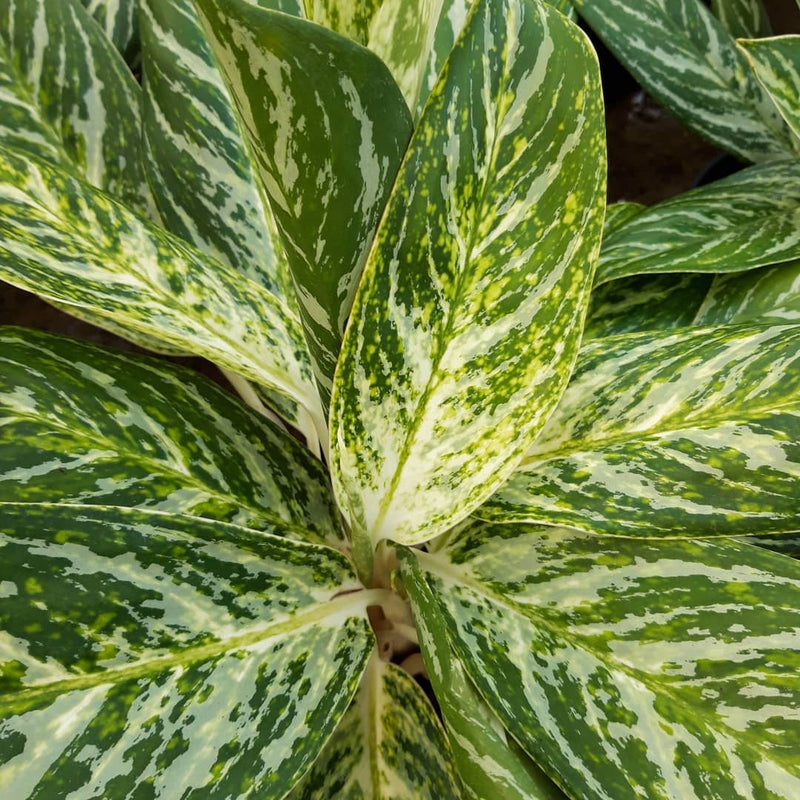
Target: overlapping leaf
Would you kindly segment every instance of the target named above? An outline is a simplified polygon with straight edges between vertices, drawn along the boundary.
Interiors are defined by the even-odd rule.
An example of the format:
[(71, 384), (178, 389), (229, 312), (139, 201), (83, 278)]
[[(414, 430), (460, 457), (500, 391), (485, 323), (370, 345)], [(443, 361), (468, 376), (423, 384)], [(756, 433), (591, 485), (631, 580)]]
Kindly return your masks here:
[(772, 31), (768, 15), (762, 0), (712, 0), (712, 10), (727, 30), (734, 38), (749, 37), (757, 38), (770, 36)]
[(470, 512), (504, 481), (549, 414), (568, 379), (581, 330), (602, 223), (605, 160), (601, 99), (596, 61), (581, 32), (551, 7), (529, 0), (477, 1), (421, 117), (362, 279), (337, 370), (332, 409), (331, 451), (335, 491), (358, 536), (411, 543), (433, 537)]
[(272, 531), (275, 524), (297, 538), (341, 544), (334, 504), (322, 466), (296, 440), (256, 415), (213, 384), (188, 370), (40, 333), (6, 328), (0, 330), (0, 502), (51, 502), (134, 507), (199, 516)]
[[(142, 0), (142, 45), (144, 57), (144, 108), (143, 119), (148, 175), (165, 227), (240, 271), (272, 293), (282, 298), (291, 309), (295, 301), (291, 278), (269, 208), (262, 199), (235, 112), (199, 22), (191, 0)], [(302, 337), (295, 347), (305, 347)]]
[(749, 161), (757, 161), (797, 152), (798, 143), (766, 94), (750, 71), (744, 57), (737, 49), (733, 38), (699, 0), (572, 0), (577, 9), (619, 59), (649, 91), (686, 124), (716, 144)]
[(178, 786), (184, 798), (236, 797), (280, 800), (309, 766), (347, 708), (373, 645), (362, 597), (345, 558), (327, 548), (304, 546), (218, 522), (131, 510), (0, 505), (3, 558), (0, 565), (0, 793), (15, 798), (86, 796), (169, 796)]
[(488, 703), (528, 751), (575, 796), (592, 800), (764, 797), (793, 800), (800, 791), (800, 712), (800, 565), (794, 560), (727, 539), (715, 540), (646, 542), (598, 537), (562, 529), (502, 525), (477, 527), (437, 554), (415, 553), (445, 618), (451, 644)]
[(354, 701), (312, 769), (290, 794), (286, 800), (328, 800), (332, 798), (350, 798), (362, 800), (412, 799), (417, 800), (458, 800), (460, 794), (449, 746), (431, 705), (411, 676), (396, 666), (382, 662), (374, 654)]
[(800, 137), (800, 35), (790, 35), (764, 39), (742, 40), (737, 43), (744, 52), (752, 65), (757, 78), (773, 100), (795, 135)]
[(641, 212), (611, 230), (604, 239), (596, 279), (598, 283), (629, 275), (664, 272), (734, 272), (782, 262), (800, 256), (800, 160), (795, 159), (751, 167), (708, 186), (687, 192)]
[(136, 63), (140, 59), (139, 42), (138, 17), (139, 0), (80, 0), (103, 29), (106, 35), (129, 63)]
[(507, 732), (472, 684), (457, 656), (453, 653), (448, 640), (447, 626), (435, 596), (421, 575), (414, 556), (404, 549), (401, 554), (403, 582), (416, 610), (416, 625), (427, 669), (448, 733), (465, 796), (479, 800), (496, 797), (506, 800), (564, 800), (564, 795), (535, 765), (525, 753), (516, 749), (507, 737)]
[(731, 326), (685, 329), (673, 333), (633, 334), (594, 341), (584, 347), (572, 382), (552, 418), (508, 484), (476, 513), (485, 518), (561, 524), (607, 534), (651, 536), (684, 536), (782, 533), (800, 530), (800, 509), (796, 491), (800, 474), (800, 326)]
[(139, 88), (116, 50), (97, 28), (78, 0), (0, 0), (0, 145), (20, 147), (50, 161), (118, 197), (128, 206), (146, 213), (152, 204), (144, 173), (141, 154)]
[(328, 399), (343, 332), (361, 270), (411, 131), (411, 118), (399, 89), (378, 57), (356, 43), (312, 23), (285, 14), (263, 10), (243, 0), (195, 0), (210, 41), (240, 113), (281, 234), (298, 293), (301, 315), (324, 405)]
[(205, 356), (217, 364), (291, 398), (305, 408), (321, 432), (325, 427), (305, 352), (294, 349), (300, 338), (299, 323), (278, 298), (244, 277), (130, 213), (102, 193), (48, 165), (0, 151), (0, 278), (66, 305), (90, 312), (97, 319), (111, 318), (113, 324), (140, 331), (183, 351)]
[(695, 318), (695, 324), (706, 325), (746, 322), (771, 322), (775, 324), (800, 323), (800, 259), (782, 265), (750, 271), (742, 274), (720, 275), (715, 277), (707, 295)]

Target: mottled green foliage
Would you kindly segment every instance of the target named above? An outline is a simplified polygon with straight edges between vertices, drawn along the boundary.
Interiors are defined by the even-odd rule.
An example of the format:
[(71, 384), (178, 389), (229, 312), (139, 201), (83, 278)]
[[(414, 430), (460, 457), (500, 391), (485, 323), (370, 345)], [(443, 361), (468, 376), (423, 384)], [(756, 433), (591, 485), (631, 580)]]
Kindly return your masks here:
[(762, 0), (711, 0), (711, 6), (714, 13), (728, 31), (735, 38), (746, 37), (769, 37), (772, 31), (767, 11)]
[(578, 343), (599, 240), (604, 202), (605, 153), (599, 76), (596, 61), (580, 31), (548, 6), (519, 0), (477, 1), (427, 103), (383, 219), (357, 295), (337, 371), (331, 415), (331, 453), (334, 488), (357, 537), (415, 543), (441, 533), (475, 508), (504, 481), (541, 427), (567, 381)]
[(81, 0), (84, 6), (102, 28), (109, 40), (113, 43), (129, 64), (138, 64), (141, 56), (139, 48), (138, 10), (140, 5), (140, 0)]
[(518, 740), (575, 797), (601, 800), (752, 797), (794, 799), (800, 789), (798, 704), (800, 700), (800, 565), (792, 559), (731, 540), (645, 542), (597, 537), (563, 529), (518, 525), (478, 526), (456, 537), (447, 549), (432, 554), (416, 553), (425, 579), (444, 616), (450, 644), (492, 709)]

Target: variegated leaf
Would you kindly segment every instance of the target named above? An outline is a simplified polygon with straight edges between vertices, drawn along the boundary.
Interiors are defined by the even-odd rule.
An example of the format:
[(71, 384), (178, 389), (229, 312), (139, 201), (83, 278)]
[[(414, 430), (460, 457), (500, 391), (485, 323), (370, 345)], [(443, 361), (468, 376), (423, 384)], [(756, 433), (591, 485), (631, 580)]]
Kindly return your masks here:
[(142, 165), (140, 126), (140, 90), (118, 53), (98, 29), (78, 0), (0, 0), (0, 146), (16, 146), (52, 162), (116, 196), (133, 209), (147, 213), (152, 204)]
[(662, 330), (691, 325), (714, 279), (711, 275), (687, 273), (636, 275), (606, 282), (593, 290), (583, 338), (584, 342), (590, 339), (639, 331)]
[(565, 796), (551, 780), (536, 766), (528, 756), (511, 745), (505, 728), (480, 695), (468, 677), (460, 660), (452, 651), (448, 639), (447, 626), (437, 601), (421, 574), (415, 558), (410, 551), (403, 549), (400, 554), (403, 584), (409, 595), (415, 612), (415, 621), (428, 674), (446, 726), (465, 796), (474, 800), (497, 798), (504, 800), (565, 800)]
[[(191, 0), (141, 0), (142, 45), (144, 60), (144, 100), (143, 119), (148, 175), (165, 227), (243, 273), (286, 302), (291, 309), (297, 309), (289, 270), (268, 205), (262, 198), (236, 114)], [(302, 350), (306, 344), (302, 337), (295, 346)]]
[(573, 0), (575, 6), (604, 42), (645, 88), (687, 125), (719, 146), (751, 162), (798, 153), (798, 142), (778, 113), (769, 97), (749, 70), (743, 55), (737, 50), (734, 39), (699, 0)]
[(602, 224), (605, 168), (602, 104), (596, 59), (579, 29), (550, 7), (530, 0), (478, 0), (423, 113), (382, 222), (357, 295), (338, 366), (331, 412), (331, 449), (334, 490), (358, 537), (414, 543), (433, 537), (467, 515), (506, 479), (552, 410), (570, 374), (581, 331)]
[(764, 39), (741, 40), (737, 43), (749, 60), (759, 81), (771, 97), (796, 136), (800, 137), (800, 35), (788, 35)]
[(223, 367), (298, 401), (321, 433), (325, 426), (305, 352), (293, 349), (300, 337), (298, 321), (278, 298), (236, 272), (137, 217), (99, 191), (43, 163), (0, 150), (0, 278), (62, 304), (90, 312), (100, 323), (105, 317), (187, 352), (204, 356)]
[(607, 206), (604, 223), (603, 234), (604, 239), (625, 223), (632, 219), (639, 214), (647, 210), (647, 206), (636, 202), (630, 202), (625, 201), (613, 203)]
[(800, 473), (800, 326), (733, 325), (611, 337), (589, 343), (582, 351), (573, 379), (554, 415), (515, 475), (477, 514), (484, 518), (561, 524), (604, 534), (653, 537), (783, 533), (800, 530), (800, 504), (796, 501)]
[(129, 509), (31, 506), (0, 505), (0, 624), (0, 794), (13, 799), (83, 797), (226, 798), (280, 800), (308, 768), (348, 707), (373, 645), (365, 609), (368, 593), (360, 592), (346, 559), (331, 549), (298, 544), (223, 523)]
[(140, 60), (141, 54), (139, 48), (138, 12), (139, 0), (80, 0), (95, 19), (118, 50), (129, 63), (136, 63)]
[(714, 13), (729, 33), (735, 38), (757, 38), (770, 36), (772, 32), (768, 14), (762, 0), (712, 0), (711, 6)]
[(328, 480), (320, 463), (293, 438), (250, 411), (211, 382), (183, 368), (32, 331), (0, 328), (0, 502), (49, 502), (136, 507), (228, 521), (254, 528), (273, 530), (274, 525), (300, 539), (343, 545)]
[(452, 646), (491, 707), (516, 738), (573, 796), (593, 800), (674, 800), (678, 798), (795, 800), (800, 790), (800, 563), (730, 539), (648, 542), (592, 536), (569, 530), (528, 526), (478, 526), (436, 554), (415, 553), (444, 614)]
[(326, 408), (344, 328), (365, 258), (411, 131), (411, 118), (402, 96), (387, 69), (375, 55), (354, 42), (304, 20), (281, 13), (263, 10), (243, 0), (195, 0), (212, 46), (241, 115), (259, 171), (279, 227), (297, 289), (300, 311), (320, 390)]
[(354, 701), (309, 773), (289, 795), (286, 800), (434, 800), (458, 800), (460, 794), (450, 748), (432, 706), (412, 677), (395, 665), (382, 662), (374, 652)]
[(795, 535), (756, 537), (740, 537), (740, 541), (761, 547), (776, 553), (800, 560), (800, 533)]
[(716, 276), (702, 305), (699, 309), (694, 321), (697, 325), (713, 325), (746, 322), (770, 322), (774, 324), (800, 323), (800, 259), (781, 265), (737, 274)]
[(795, 159), (751, 167), (710, 185), (681, 194), (637, 214), (608, 233), (604, 239), (595, 283), (636, 274), (667, 272), (734, 272), (777, 263), (800, 256), (800, 160)]

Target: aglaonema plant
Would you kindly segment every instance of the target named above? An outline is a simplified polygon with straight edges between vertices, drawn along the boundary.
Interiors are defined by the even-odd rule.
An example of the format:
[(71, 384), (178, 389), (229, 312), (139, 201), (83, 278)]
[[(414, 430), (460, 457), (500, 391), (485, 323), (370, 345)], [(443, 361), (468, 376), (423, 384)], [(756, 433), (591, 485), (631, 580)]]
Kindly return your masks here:
[[(536, 0), (325, 2), (216, 0), (140, 0), (138, 23), (143, 75), (140, 88), (108, 39), (77, 0), (0, 0), (0, 277), (154, 351), (202, 355), (221, 367), (244, 402), (183, 367), (28, 330), (0, 330), (0, 795), (11, 798), (662, 798), (796, 798), (800, 787), (800, 564), (755, 543), (790, 541), (800, 525), (800, 329), (774, 319), (603, 335), (581, 343), (603, 232), (605, 197), (604, 120), (597, 62), (582, 32), (560, 10)], [(617, 269), (609, 242), (619, 210), (606, 223), (605, 276)], [(780, 247), (765, 235), (751, 249)]]

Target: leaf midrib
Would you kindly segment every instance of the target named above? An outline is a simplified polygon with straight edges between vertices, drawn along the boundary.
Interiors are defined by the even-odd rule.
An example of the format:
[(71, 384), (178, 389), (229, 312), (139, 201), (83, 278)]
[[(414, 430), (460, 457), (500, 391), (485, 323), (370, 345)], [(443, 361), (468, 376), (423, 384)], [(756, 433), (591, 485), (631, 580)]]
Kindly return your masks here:
[(334, 596), (286, 619), (261, 629), (204, 645), (190, 646), (177, 653), (138, 661), (134, 663), (89, 674), (24, 688), (6, 696), (0, 696), (0, 718), (12, 714), (19, 705), (40, 701), (77, 691), (82, 691), (105, 685), (113, 685), (139, 678), (157, 675), (167, 670), (208, 660), (220, 655), (256, 644), (265, 640), (299, 632), (331, 617), (351, 611), (350, 617), (364, 610), (370, 601), (370, 591), (361, 590), (338, 597)]
[[(490, 603), (499, 605), (508, 613), (519, 616), (536, 626), (547, 629), (558, 640), (562, 640), (587, 653), (606, 667), (611, 674), (622, 673), (634, 681), (642, 684), (656, 696), (667, 696), (671, 702), (680, 707), (691, 709), (693, 713), (702, 717), (707, 730), (715, 731), (724, 727), (735, 741), (740, 741), (762, 755), (768, 761), (784, 761), (774, 753), (760, 746), (760, 739), (748, 730), (740, 731), (732, 727), (720, 716), (708, 711), (705, 705), (700, 706), (690, 699), (684, 700), (681, 692), (665, 682), (660, 683), (650, 674), (626, 665), (607, 654), (592, 648), (585, 638), (574, 633), (566, 626), (561, 626), (536, 613), (538, 607), (526, 604), (522, 611), (520, 605), (505, 597), (494, 592), (477, 578), (472, 570), (457, 570), (455, 564), (449, 560), (445, 563), (433, 556), (420, 551), (415, 554), (423, 562), (432, 562), (436, 567), (430, 571), (438, 574), (455, 585), (468, 588)], [(791, 774), (792, 770), (786, 767)]]

